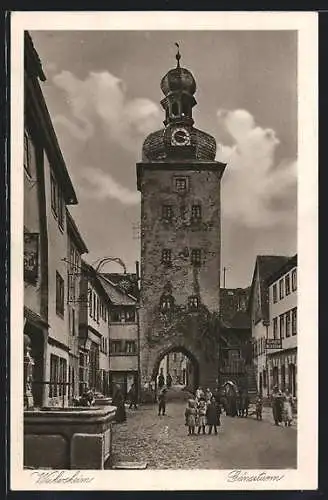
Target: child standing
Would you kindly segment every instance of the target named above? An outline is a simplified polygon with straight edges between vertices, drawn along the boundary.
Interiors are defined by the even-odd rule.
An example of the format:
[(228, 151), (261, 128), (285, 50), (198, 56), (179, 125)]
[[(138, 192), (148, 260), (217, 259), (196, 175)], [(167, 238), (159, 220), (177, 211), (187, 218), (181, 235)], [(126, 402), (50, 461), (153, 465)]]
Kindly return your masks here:
[(158, 416), (160, 416), (162, 411), (162, 415), (164, 416), (165, 415), (166, 405), (166, 389), (167, 388), (163, 387), (160, 392), (158, 398)]
[(259, 393), (256, 399), (255, 410), (256, 408), (256, 419), (258, 420), (262, 420), (262, 416), (263, 402), (262, 398), (260, 394)]
[(185, 411), (185, 425), (188, 426), (188, 435), (192, 435), (195, 434), (195, 430), (197, 414), (196, 401), (191, 399), (189, 400), (188, 401), (188, 405)]
[(221, 425), (220, 422), (220, 418), (221, 410), (220, 406), (216, 401), (214, 396), (211, 397), (210, 403), (207, 407), (206, 413), (207, 421), (209, 428), (208, 434), (212, 434), (212, 429), (214, 426), (214, 430), (215, 434), (218, 434), (217, 427)]
[(201, 399), (200, 400), (198, 406), (198, 435), (202, 429), (202, 433), (205, 434), (206, 416), (206, 411), (207, 407), (206, 402), (203, 398)]

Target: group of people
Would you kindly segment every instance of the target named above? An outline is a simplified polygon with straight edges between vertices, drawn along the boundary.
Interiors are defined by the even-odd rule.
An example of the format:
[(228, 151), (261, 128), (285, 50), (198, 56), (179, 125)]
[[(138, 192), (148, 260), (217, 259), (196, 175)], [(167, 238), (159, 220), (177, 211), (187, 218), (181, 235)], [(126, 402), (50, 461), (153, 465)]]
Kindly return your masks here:
[(271, 401), (273, 414), (273, 418), (276, 426), (280, 425), (280, 423), (284, 423), (285, 426), (291, 426), (293, 418), (293, 410), (294, 398), (287, 387), (284, 391), (281, 391), (277, 385), (273, 389), (271, 397)]
[[(162, 371), (158, 377), (158, 388), (161, 389), (165, 386), (165, 378), (163, 374), (163, 372)], [(166, 387), (169, 388), (172, 386), (172, 377), (169, 372), (166, 377)]]
[(213, 429), (215, 434), (218, 434), (218, 428), (221, 424), (220, 418), (221, 414), (221, 406), (214, 395), (212, 393), (208, 387), (204, 393), (203, 388), (197, 388), (194, 398), (189, 399), (185, 412), (185, 424), (188, 428), (188, 435), (194, 435), (197, 427), (197, 433), (206, 434), (206, 426), (208, 426), (208, 434), (211, 434)]

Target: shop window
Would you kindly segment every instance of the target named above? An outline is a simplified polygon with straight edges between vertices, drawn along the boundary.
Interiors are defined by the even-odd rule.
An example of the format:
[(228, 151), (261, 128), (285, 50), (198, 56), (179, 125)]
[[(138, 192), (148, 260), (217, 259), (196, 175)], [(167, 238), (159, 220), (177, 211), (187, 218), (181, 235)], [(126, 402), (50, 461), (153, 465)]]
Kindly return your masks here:
[(279, 282), (279, 296), (280, 300), (284, 298), (284, 281), (282, 278)]
[(263, 370), (263, 387), (266, 388), (267, 386), (267, 371), (265, 370)]
[(57, 397), (57, 387), (59, 368), (59, 358), (51, 353), (50, 358), (50, 379), (49, 394), (49, 398), (56, 397)]
[(200, 204), (196, 204), (198, 205), (192, 205), (191, 216), (192, 221), (194, 222), (198, 222), (202, 220), (202, 208)]
[(275, 283), (273, 286), (273, 303), (277, 303), (277, 286)]
[(278, 385), (279, 387), (279, 378), (278, 367), (275, 366), (272, 371), (273, 382), (273, 386), (274, 386)]
[(136, 342), (134, 341), (126, 341), (126, 353), (129, 354), (135, 354), (136, 352)]
[(286, 311), (285, 318), (286, 338), (290, 337), (290, 321), (291, 323), (290, 311), (288, 311), (287, 313)]
[(286, 296), (290, 294), (290, 275), (288, 275), (290, 274), (286, 275), (285, 280), (285, 290)]
[(170, 266), (172, 262), (172, 254), (171, 249), (163, 249), (162, 252), (161, 263), (167, 266)]
[(192, 249), (191, 252), (191, 263), (192, 265), (197, 267), (201, 266), (201, 250), (199, 249)]
[(295, 397), (296, 397), (296, 369), (294, 364), (289, 364), (288, 368), (289, 376), (289, 390), (291, 394)]
[(284, 315), (283, 314), (279, 316), (279, 320), (280, 334), (280, 338), (283, 339), (284, 339), (285, 335), (284, 329), (285, 323), (284, 319)]
[(276, 339), (278, 338), (278, 319), (277, 317), (273, 319), (273, 338)]
[(162, 208), (162, 218), (167, 222), (171, 222), (173, 218), (173, 209), (172, 205), (163, 205)]
[(297, 269), (294, 269), (292, 272), (292, 291), (296, 291), (297, 289)]
[(284, 363), (281, 367), (281, 390), (283, 391), (285, 390), (285, 386), (286, 372)]
[(60, 315), (64, 315), (64, 281), (60, 274), (56, 270), (56, 313)]
[(292, 311), (292, 334), (293, 336), (297, 334), (297, 308), (294, 308)]

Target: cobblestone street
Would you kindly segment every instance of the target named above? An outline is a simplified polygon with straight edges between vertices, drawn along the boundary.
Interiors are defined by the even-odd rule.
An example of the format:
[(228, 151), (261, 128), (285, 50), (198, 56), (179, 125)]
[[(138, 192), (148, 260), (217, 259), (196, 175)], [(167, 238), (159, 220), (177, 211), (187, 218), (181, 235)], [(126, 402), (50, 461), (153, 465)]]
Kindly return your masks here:
[(113, 464), (122, 461), (130, 461), (147, 462), (150, 469), (194, 469), (269, 468), (297, 468), (297, 438), (296, 425), (288, 428), (274, 426), (270, 410), (265, 408), (263, 421), (258, 422), (253, 415), (246, 418), (233, 418), (222, 415), (221, 424), (218, 435), (203, 435), (187, 436), (187, 429), (184, 425), (184, 415), (185, 403), (181, 401), (168, 401), (166, 416), (157, 417), (157, 405), (142, 406), (137, 410), (127, 410), (127, 422), (114, 425), (113, 442)]

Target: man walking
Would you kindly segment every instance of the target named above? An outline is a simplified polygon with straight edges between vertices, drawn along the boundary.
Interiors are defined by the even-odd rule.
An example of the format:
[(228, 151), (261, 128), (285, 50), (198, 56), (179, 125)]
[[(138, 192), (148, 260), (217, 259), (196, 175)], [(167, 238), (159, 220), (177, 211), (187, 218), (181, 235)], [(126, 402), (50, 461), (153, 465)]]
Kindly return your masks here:
[(137, 409), (137, 392), (136, 387), (134, 382), (131, 386), (131, 387), (128, 394), (129, 400), (130, 402), (129, 409), (132, 409), (134, 406), (134, 409)]
[(164, 387), (163, 387), (160, 392), (158, 398), (158, 416), (162, 415), (161, 414), (161, 412), (163, 416), (165, 415), (166, 407), (166, 393), (167, 389)]

